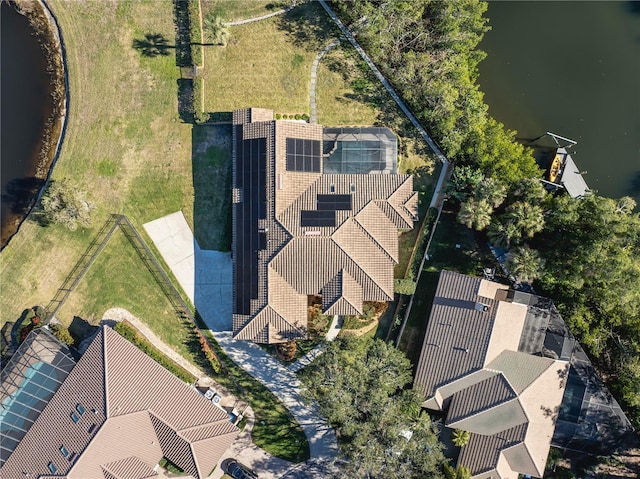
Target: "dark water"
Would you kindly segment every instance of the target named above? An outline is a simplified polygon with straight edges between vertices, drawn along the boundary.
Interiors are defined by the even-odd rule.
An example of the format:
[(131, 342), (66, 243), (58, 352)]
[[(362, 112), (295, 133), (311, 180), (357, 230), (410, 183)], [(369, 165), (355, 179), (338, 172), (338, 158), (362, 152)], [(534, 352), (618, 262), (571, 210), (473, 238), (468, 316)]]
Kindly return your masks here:
[(52, 108), (52, 102), (49, 92), (49, 77), (46, 70), (47, 62), (36, 38), (31, 35), (32, 31), (27, 19), (3, 1), (0, 6), (1, 26), (1, 124), (1, 182), (2, 196), (1, 201), (2, 235), (1, 241), (4, 246), (15, 224), (25, 213), (31, 198), (38, 194), (38, 187), (43, 183), (35, 177), (44, 126)]
[(625, 195), (633, 195), (640, 205), (640, 2), (547, 1), (541, 2), (516, 1), (502, 2), (490, 2), (488, 12), (492, 31), (488, 32), (480, 46), (489, 55), (480, 65), (480, 84), (491, 114), (509, 128), (518, 130), (518, 138), (535, 138), (549, 131), (578, 141), (573, 157), (580, 169), (589, 171), (585, 176), (586, 183), (601, 195), (616, 198)]

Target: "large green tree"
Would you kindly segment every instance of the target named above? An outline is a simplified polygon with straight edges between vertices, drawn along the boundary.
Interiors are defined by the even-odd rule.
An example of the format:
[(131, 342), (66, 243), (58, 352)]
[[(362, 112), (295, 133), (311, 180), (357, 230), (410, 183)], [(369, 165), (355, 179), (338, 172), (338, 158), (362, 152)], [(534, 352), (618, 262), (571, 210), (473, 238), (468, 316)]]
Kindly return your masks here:
[(416, 391), (406, 388), (412, 381), (411, 364), (401, 351), (380, 340), (349, 337), (336, 340), (328, 345), (326, 351), (301, 373), (305, 394), (318, 402), (321, 412), (336, 430), (340, 438), (342, 454), (347, 462), (343, 470), (344, 476), (362, 478), (440, 478), (444, 459), (437, 436), (437, 429), (427, 414), (421, 411), (421, 399)]
[(40, 219), (44, 224), (51, 223), (57, 223), (63, 225), (72, 231), (77, 229), (80, 226), (89, 226), (91, 223), (91, 213), (94, 208), (87, 200), (87, 193), (67, 178), (58, 180), (52, 180), (43, 194), (41, 201), (41, 207), (38, 211), (38, 215)]

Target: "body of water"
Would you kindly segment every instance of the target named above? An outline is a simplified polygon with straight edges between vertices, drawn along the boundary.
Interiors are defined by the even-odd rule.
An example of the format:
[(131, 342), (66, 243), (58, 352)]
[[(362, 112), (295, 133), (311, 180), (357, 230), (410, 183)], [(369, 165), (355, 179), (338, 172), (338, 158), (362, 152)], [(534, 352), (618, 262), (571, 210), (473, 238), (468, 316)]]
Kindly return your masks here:
[(36, 176), (45, 123), (51, 114), (53, 104), (50, 94), (50, 78), (47, 72), (47, 61), (36, 37), (32, 35), (32, 29), (26, 17), (17, 13), (8, 3), (0, 2), (1, 31), (0, 52), (2, 77), (1, 86), (1, 190), (1, 217), (2, 225), (1, 242), (2, 248), (16, 229), (19, 222), (26, 212), (31, 201), (38, 193), (43, 181)]
[(480, 46), (489, 56), (480, 64), (480, 84), (492, 116), (509, 128), (517, 130), (519, 139), (533, 139), (549, 131), (578, 141), (573, 157), (581, 171), (586, 169), (585, 179), (590, 188), (604, 196), (617, 197), (631, 194), (640, 205), (640, 2), (554, 1), (498, 1), (489, 3), (488, 14), (492, 30), (486, 34)]

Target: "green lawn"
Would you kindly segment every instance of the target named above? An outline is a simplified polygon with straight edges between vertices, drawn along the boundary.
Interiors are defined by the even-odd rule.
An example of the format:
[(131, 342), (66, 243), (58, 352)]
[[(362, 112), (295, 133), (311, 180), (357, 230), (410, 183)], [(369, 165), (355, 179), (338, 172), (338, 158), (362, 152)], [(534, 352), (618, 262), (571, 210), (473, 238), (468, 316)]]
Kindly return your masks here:
[[(280, 401), (265, 387), (224, 355), (218, 345), (214, 343), (214, 348), (230, 375), (222, 374), (215, 379), (239, 397), (249, 402), (255, 412), (255, 422), (252, 434), (253, 442), (273, 455), (297, 463), (309, 459), (309, 446), (303, 431), (301, 427)], [(210, 331), (204, 331), (204, 334), (213, 339)]]
[(194, 232), (200, 248), (229, 251), (231, 246), (231, 167), (231, 127), (227, 125), (202, 125), (193, 127), (192, 142), (192, 152), (194, 195)]
[(316, 54), (335, 37), (337, 31), (317, 2), (308, 2), (295, 8), (289, 13), (251, 24), (229, 27), (229, 41), (227, 46), (205, 46), (205, 67), (203, 72), (205, 96), (204, 109), (208, 112), (223, 112), (252, 106), (272, 109), (278, 113), (293, 114), (309, 113), (309, 95), (311, 66)]
[[(191, 126), (180, 123), (177, 110), (177, 79), (179, 75), (173, 49), (168, 49), (168, 56), (145, 57), (133, 47), (133, 40), (143, 38), (145, 33), (159, 33), (174, 44), (173, 6), (170, 0), (107, 2), (66, 2), (54, 0), (51, 4), (61, 26), (67, 49), (71, 95), (68, 129), (60, 157), (53, 172), (53, 178), (71, 177), (88, 195), (88, 200), (96, 206), (93, 227), (70, 232), (59, 226), (42, 227), (28, 220), (5, 249), (0, 260), (0, 311), (2, 323), (14, 320), (27, 305), (47, 304), (110, 213), (126, 213), (140, 231), (142, 223), (181, 209), (192, 223), (193, 195), (191, 160)], [(147, 283), (137, 283), (137, 293), (144, 298), (154, 295)], [(91, 295), (104, 298), (105, 294), (98, 289), (90, 291)]]

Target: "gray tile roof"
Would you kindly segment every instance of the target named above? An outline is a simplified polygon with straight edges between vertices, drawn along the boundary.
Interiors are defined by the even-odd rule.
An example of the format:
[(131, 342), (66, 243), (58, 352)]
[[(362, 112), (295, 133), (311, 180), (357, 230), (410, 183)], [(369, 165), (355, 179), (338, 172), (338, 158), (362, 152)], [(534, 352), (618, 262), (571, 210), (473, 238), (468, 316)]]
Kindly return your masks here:
[[(79, 479), (107, 477), (104, 471), (112, 477), (138, 479), (145, 477), (141, 462), (152, 468), (164, 455), (196, 478), (205, 477), (239, 432), (230, 422), (226, 414), (110, 328), (103, 327), (64, 382), (50, 400), (28, 432), (0, 471), (3, 478), (23, 479), (25, 471), (33, 477), (50, 473), (49, 462), (53, 462), (59, 476)], [(208, 444), (207, 453), (202, 455), (200, 444)], [(59, 449), (63, 446), (70, 456), (65, 457)]]
[(438, 284), (413, 385), (425, 394), (425, 407), (442, 410), (448, 408), (445, 425), (471, 432), (469, 444), (462, 449), (457, 464), (470, 468), (473, 478), (486, 479), (490, 477), (517, 478), (519, 473), (542, 477), (559, 407), (565, 389), (568, 366), (566, 361), (531, 355), (518, 350), (522, 336), (532, 337), (532, 323), (526, 321), (527, 306), (510, 301), (503, 286), (480, 279), (443, 270)]
[(469, 417), (490, 409), (516, 398), (516, 394), (506, 379), (502, 374), (498, 374), (492, 377), (460, 391), (453, 396), (452, 402), (447, 417), (446, 426), (457, 427), (459, 426), (452, 425)]
[[(413, 191), (411, 175), (390, 174), (324, 174), (319, 170), (291, 170), (289, 162), (300, 159), (287, 150), (289, 140), (298, 139), (304, 142), (295, 146), (296, 152), (303, 151), (309, 161), (313, 159), (309, 149), (315, 141), (322, 145), (323, 128), (319, 125), (287, 121), (273, 121), (273, 111), (249, 109), (233, 113), (233, 219), (234, 294), (233, 329), (235, 338), (270, 343), (306, 337), (307, 321), (306, 295), (323, 294), (323, 313), (336, 315), (357, 314), (362, 311), (362, 301), (384, 301), (393, 299), (393, 267), (398, 261), (398, 228), (411, 229), (417, 214), (418, 195)], [(349, 199), (339, 206), (322, 203), (332, 197)], [(303, 217), (321, 217), (325, 219), (302, 221)], [(310, 143), (300, 150), (305, 141)]]
[(471, 433), (469, 442), (461, 448), (460, 454), (458, 460), (458, 464), (468, 468), (473, 476), (496, 469), (498, 464), (500, 455), (503, 450), (521, 443), (524, 439), (527, 431), (528, 424), (523, 424), (494, 435), (489, 436)]
[[(437, 288), (415, 376), (415, 387), (427, 397), (433, 396), (437, 388), (483, 368), (495, 317), (497, 301), (486, 298), (480, 298), (477, 294), (482, 279), (442, 270)], [(475, 305), (480, 302), (488, 306), (487, 311), (478, 310)]]

